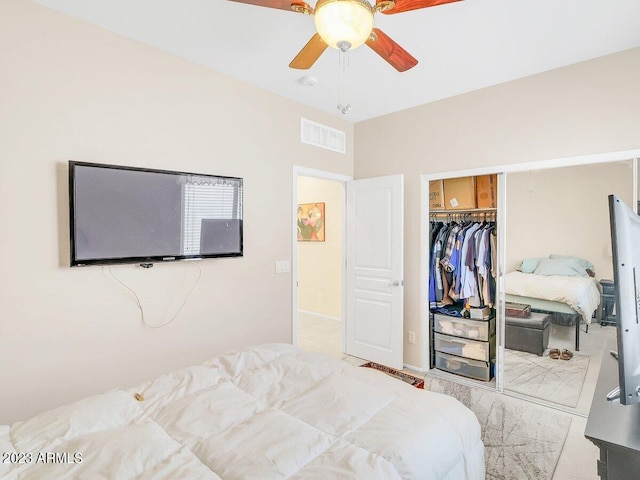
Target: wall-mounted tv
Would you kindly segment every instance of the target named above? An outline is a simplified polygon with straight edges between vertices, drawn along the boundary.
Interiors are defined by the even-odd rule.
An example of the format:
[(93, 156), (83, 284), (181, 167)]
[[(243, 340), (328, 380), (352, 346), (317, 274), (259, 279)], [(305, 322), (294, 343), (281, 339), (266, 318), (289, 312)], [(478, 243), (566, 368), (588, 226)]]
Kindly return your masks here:
[(79, 266), (130, 263), (139, 263), (146, 266), (158, 262), (219, 257), (237, 257), (243, 255), (243, 178), (69, 161), (71, 266)]

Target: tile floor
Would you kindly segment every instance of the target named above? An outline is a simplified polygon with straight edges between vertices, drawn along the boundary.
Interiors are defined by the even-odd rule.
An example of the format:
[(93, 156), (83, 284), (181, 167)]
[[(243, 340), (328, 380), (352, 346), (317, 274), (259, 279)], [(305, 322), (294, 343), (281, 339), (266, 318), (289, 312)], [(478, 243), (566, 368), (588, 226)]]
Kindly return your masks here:
[[(564, 414), (571, 416), (572, 422), (552, 480), (598, 480), (596, 469), (596, 464), (598, 457), (598, 449), (583, 436), (586, 425), (586, 418), (578, 412), (574, 414), (566, 412)], [(342, 353), (342, 322), (306, 314), (300, 313), (297, 320), (297, 344), (300, 348), (310, 351), (322, 352), (333, 357), (340, 358), (354, 365), (365, 364), (365, 360), (349, 356)], [(581, 406), (590, 403), (588, 391), (593, 392), (593, 384), (597, 376), (597, 368), (590, 368), (585, 384), (583, 397), (580, 402)], [(601, 326), (593, 324), (590, 328), (590, 333), (600, 333), (587, 339), (588, 334), (581, 334), (581, 342), (593, 342), (600, 343), (603, 337), (610, 337), (610, 331), (596, 331)], [(592, 366), (599, 365), (601, 356), (596, 355), (591, 362)], [(424, 374), (406, 370), (411, 373), (419, 376)], [(587, 348), (587, 343), (582, 344)], [(607, 329), (612, 327), (603, 327)]]
[(338, 358), (342, 359), (346, 356), (342, 353), (342, 322), (335, 320), (304, 313), (299, 313), (297, 319), (297, 345), (304, 350), (320, 352)]

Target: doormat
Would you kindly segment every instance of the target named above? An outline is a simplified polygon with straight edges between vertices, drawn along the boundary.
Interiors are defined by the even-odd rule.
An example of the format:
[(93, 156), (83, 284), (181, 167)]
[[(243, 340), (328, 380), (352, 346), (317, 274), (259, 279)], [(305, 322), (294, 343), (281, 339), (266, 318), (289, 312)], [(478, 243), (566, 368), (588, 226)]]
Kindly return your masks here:
[(359, 366), (371, 368), (379, 370), (393, 377), (401, 380), (415, 387), (420, 389), (424, 389), (424, 381), (423, 379), (389, 367), (379, 364), (373, 362), (369, 362)]

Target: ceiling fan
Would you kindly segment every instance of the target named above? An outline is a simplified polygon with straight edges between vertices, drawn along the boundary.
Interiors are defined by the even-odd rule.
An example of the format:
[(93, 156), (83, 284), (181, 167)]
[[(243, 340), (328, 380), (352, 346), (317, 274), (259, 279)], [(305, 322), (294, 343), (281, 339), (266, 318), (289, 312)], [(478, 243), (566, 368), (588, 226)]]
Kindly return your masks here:
[(344, 52), (357, 48), (365, 43), (399, 72), (403, 72), (415, 66), (419, 62), (393, 40), (379, 29), (373, 27), (374, 13), (393, 14), (455, 2), (461, 0), (376, 0), (374, 7), (366, 0), (318, 0), (314, 9), (302, 0), (230, 0), (235, 2), (292, 11), (308, 15), (313, 15), (317, 31), (288, 66), (295, 69), (309, 69), (329, 45)]

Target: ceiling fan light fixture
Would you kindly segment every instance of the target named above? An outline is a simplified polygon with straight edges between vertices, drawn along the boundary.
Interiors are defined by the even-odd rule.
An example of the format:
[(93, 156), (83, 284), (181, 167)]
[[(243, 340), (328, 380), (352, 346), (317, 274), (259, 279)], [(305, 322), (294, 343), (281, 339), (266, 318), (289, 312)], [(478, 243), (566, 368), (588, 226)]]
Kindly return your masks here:
[(345, 51), (349, 49), (354, 49), (365, 43), (372, 31), (374, 10), (367, 0), (318, 0), (315, 8), (314, 17), (318, 33), (324, 42), (331, 47)]

